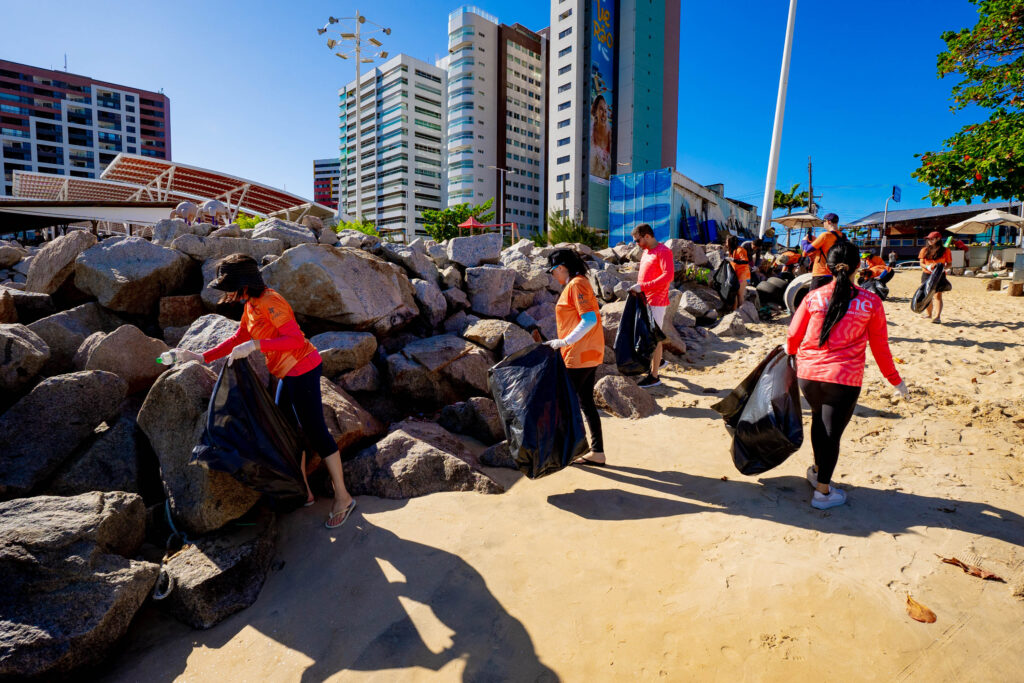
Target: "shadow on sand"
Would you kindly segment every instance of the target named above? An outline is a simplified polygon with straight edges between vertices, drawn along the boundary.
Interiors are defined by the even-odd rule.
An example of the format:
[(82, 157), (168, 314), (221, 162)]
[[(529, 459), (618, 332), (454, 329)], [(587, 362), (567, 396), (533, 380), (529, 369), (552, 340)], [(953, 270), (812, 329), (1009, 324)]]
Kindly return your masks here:
[(876, 532), (904, 533), (915, 527), (926, 526), (953, 529), (1024, 546), (1024, 519), (1018, 514), (982, 503), (917, 495), (903, 491), (862, 487), (849, 488), (849, 502), (845, 507), (823, 512), (809, 506), (811, 490), (806, 480), (792, 476), (764, 477), (757, 482), (723, 480), (673, 471), (656, 471), (632, 467), (608, 466), (587, 470), (616, 483), (646, 488), (662, 495), (647, 495), (619, 488), (584, 490), (549, 496), (548, 503), (586, 519), (611, 521), (647, 519), (705, 512), (745, 516), (830, 533), (864, 537)]
[[(310, 544), (282, 543), (275, 563), (284, 571), (271, 572), (256, 603), (207, 631), (194, 631), (152, 612), (135, 625), (142, 633), (109, 671), (96, 672), (110, 680), (137, 680), (141, 674), (148, 683), (177, 680), (195, 648), (222, 648), (244, 629), (251, 629), (313, 660), (301, 675), (301, 681), (322, 681), (345, 670), (366, 672), (418, 668), (436, 672), (458, 659), (464, 662), (463, 681), (504, 680), (558, 681), (556, 674), (540, 662), (523, 624), (509, 614), (489, 590), (483, 576), (461, 558), (449, 552), (401, 538), (390, 531), (372, 524), (359, 512), (376, 513), (397, 508), (405, 502), (360, 497), (360, 508), (349, 522), (335, 533), (319, 528), (315, 534), (304, 528), (319, 518), (299, 512), (279, 521), (278, 541), (298, 533)], [(255, 648), (247, 658), (267, 657), (267, 675), (281, 676), (278, 652), (267, 652)], [(426, 636), (418, 629), (427, 623)]]

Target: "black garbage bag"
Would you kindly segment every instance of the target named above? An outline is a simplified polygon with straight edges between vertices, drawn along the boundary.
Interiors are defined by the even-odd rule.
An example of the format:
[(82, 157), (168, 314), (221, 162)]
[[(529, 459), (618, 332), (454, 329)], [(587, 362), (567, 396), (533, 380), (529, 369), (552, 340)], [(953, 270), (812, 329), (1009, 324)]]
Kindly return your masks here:
[(880, 297), (883, 301), (887, 300), (889, 293), (888, 287), (877, 279), (870, 279), (859, 286), (865, 290), (873, 293)]
[(503, 423), (509, 450), (516, 462), (518, 469), (531, 479), (545, 476), (564, 468), (588, 449), (578, 396), (571, 382), (560, 353), (543, 344), (526, 347), (491, 367), (488, 373), (489, 387)]
[(724, 259), (714, 273), (713, 280), (713, 287), (721, 297), (723, 301), (723, 307), (727, 310), (731, 310), (735, 304), (735, 299), (739, 290), (739, 280), (732, 265)]
[(734, 465), (742, 474), (753, 475), (765, 472), (779, 465), (800, 448), (803, 441), (802, 415), (796, 374), (793, 362), (779, 345), (727, 397), (711, 407), (724, 417), (727, 429), (733, 437), (732, 450)]
[(302, 443), (299, 435), (288, 422), (246, 360), (242, 359), (222, 368), (210, 400), (207, 424), (200, 444), (193, 449), (191, 461), (228, 474), (250, 488), (263, 494), (264, 499), (274, 508), (281, 511), (297, 508), (305, 502), (307, 494), (300, 466)]
[(654, 322), (644, 294), (629, 293), (613, 344), (618, 371), (625, 375), (636, 375), (650, 372), (652, 356), (658, 344), (666, 339), (664, 331)]
[(945, 274), (945, 269), (944, 264), (938, 264), (932, 272), (929, 277), (915, 292), (911, 300), (911, 308), (914, 313), (921, 313), (925, 311), (936, 293), (950, 291), (952, 286)]

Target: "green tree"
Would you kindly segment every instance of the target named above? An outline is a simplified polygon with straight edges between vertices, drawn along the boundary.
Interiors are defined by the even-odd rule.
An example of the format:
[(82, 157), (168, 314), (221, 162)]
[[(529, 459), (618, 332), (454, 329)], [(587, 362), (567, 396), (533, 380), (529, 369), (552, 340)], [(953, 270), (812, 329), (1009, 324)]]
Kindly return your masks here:
[(533, 242), (540, 247), (566, 242), (584, 244), (592, 248), (599, 249), (607, 247), (607, 237), (598, 232), (594, 229), (585, 225), (581, 211), (574, 216), (562, 216), (556, 211), (550, 211), (547, 218), (547, 232), (532, 235)]
[(986, 121), (966, 125), (943, 143), (943, 149), (915, 155), (922, 163), (912, 176), (930, 187), (927, 197), (934, 204), (948, 205), (959, 200), (969, 202), (977, 196), (985, 201), (1020, 196), (1024, 185), (1024, 27), (1024, 4), (1019, 0), (970, 0), (978, 9), (979, 20), (973, 28), (944, 32), (941, 37), (946, 42), (946, 50), (937, 56), (937, 73), (939, 78), (955, 75), (961, 79), (951, 91), (951, 112), (968, 109), (989, 113)]
[(789, 193), (775, 189), (773, 210), (782, 209), (786, 209), (787, 214), (792, 213), (792, 209), (808, 206), (809, 200), (807, 191), (799, 192), (800, 183), (792, 184)]
[(422, 212), (425, 230), (435, 241), (440, 242), (460, 235), (459, 225), (472, 217), (485, 224), (490, 223), (494, 220), (494, 212), (491, 208), (493, 203), (493, 199), (489, 199), (481, 204), (474, 206), (468, 203), (459, 204), (439, 210), (427, 209)]
[(253, 216), (239, 213), (234, 222), (240, 229), (245, 230), (253, 229), (257, 224), (263, 221), (260, 217)]
[(365, 217), (345, 222), (340, 222), (334, 228), (336, 232), (348, 229), (355, 230), (370, 235), (379, 237), (379, 233), (375, 226), (376, 225)]

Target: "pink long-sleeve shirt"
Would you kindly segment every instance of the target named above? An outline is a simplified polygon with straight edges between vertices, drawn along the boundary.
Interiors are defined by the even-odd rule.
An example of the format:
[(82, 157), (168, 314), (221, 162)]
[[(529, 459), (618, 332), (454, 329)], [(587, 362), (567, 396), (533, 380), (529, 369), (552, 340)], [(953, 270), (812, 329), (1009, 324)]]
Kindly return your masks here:
[(820, 347), (818, 342), (831, 295), (835, 286), (834, 282), (809, 292), (790, 321), (786, 350), (797, 357), (797, 374), (799, 378), (851, 386), (862, 386), (867, 346), (870, 343), (872, 353), (881, 372), (894, 387), (902, 381), (896, 368), (889, 348), (886, 317), (881, 299), (876, 295), (858, 288), (846, 315), (834, 326), (824, 347)]
[(672, 250), (660, 243), (653, 249), (644, 251), (640, 261), (638, 277), (638, 283), (646, 296), (650, 306), (669, 306), (669, 290), (674, 278), (674, 264)]

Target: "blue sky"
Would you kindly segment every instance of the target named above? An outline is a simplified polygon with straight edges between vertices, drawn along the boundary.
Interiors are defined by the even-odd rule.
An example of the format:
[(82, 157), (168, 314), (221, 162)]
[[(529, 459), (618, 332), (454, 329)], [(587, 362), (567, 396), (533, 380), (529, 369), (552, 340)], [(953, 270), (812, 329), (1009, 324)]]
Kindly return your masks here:
[[(353, 78), (352, 64), (332, 56), (314, 30), (331, 15), (352, 15), (357, 8), (393, 30), (384, 48), (431, 61), (446, 49), (447, 13), (459, 4), (429, 0), (384, 0), (373, 3), (295, 1), (70, 2), (64, 1), (3, 3), (0, 18), (6, 26), (0, 57), (37, 66), (61, 68), (66, 52), (70, 72), (155, 90), (162, 88), (171, 100), (173, 157), (181, 162), (209, 167), (282, 187), (304, 196), (312, 196), (312, 159), (337, 154), (337, 87)], [(881, 209), (891, 184), (903, 186), (902, 209), (928, 205), (925, 189), (909, 177), (918, 164), (912, 154), (936, 148), (957, 129), (978, 116), (948, 112), (950, 81), (935, 78), (935, 55), (942, 50), (941, 31), (974, 25), (976, 8), (965, 0), (920, 0), (840, 2), (803, 0), (798, 8), (778, 181), (780, 189), (807, 180), (807, 156), (813, 156), (815, 189), (823, 210), (837, 212), (843, 223)], [(788, 0), (682, 1), (678, 169), (703, 184), (725, 182), (727, 195), (760, 205), (764, 185)], [(518, 22), (536, 30), (548, 25), (549, 2), (528, 0), (512, 3), (484, 0), (475, 4), (507, 23)]]

